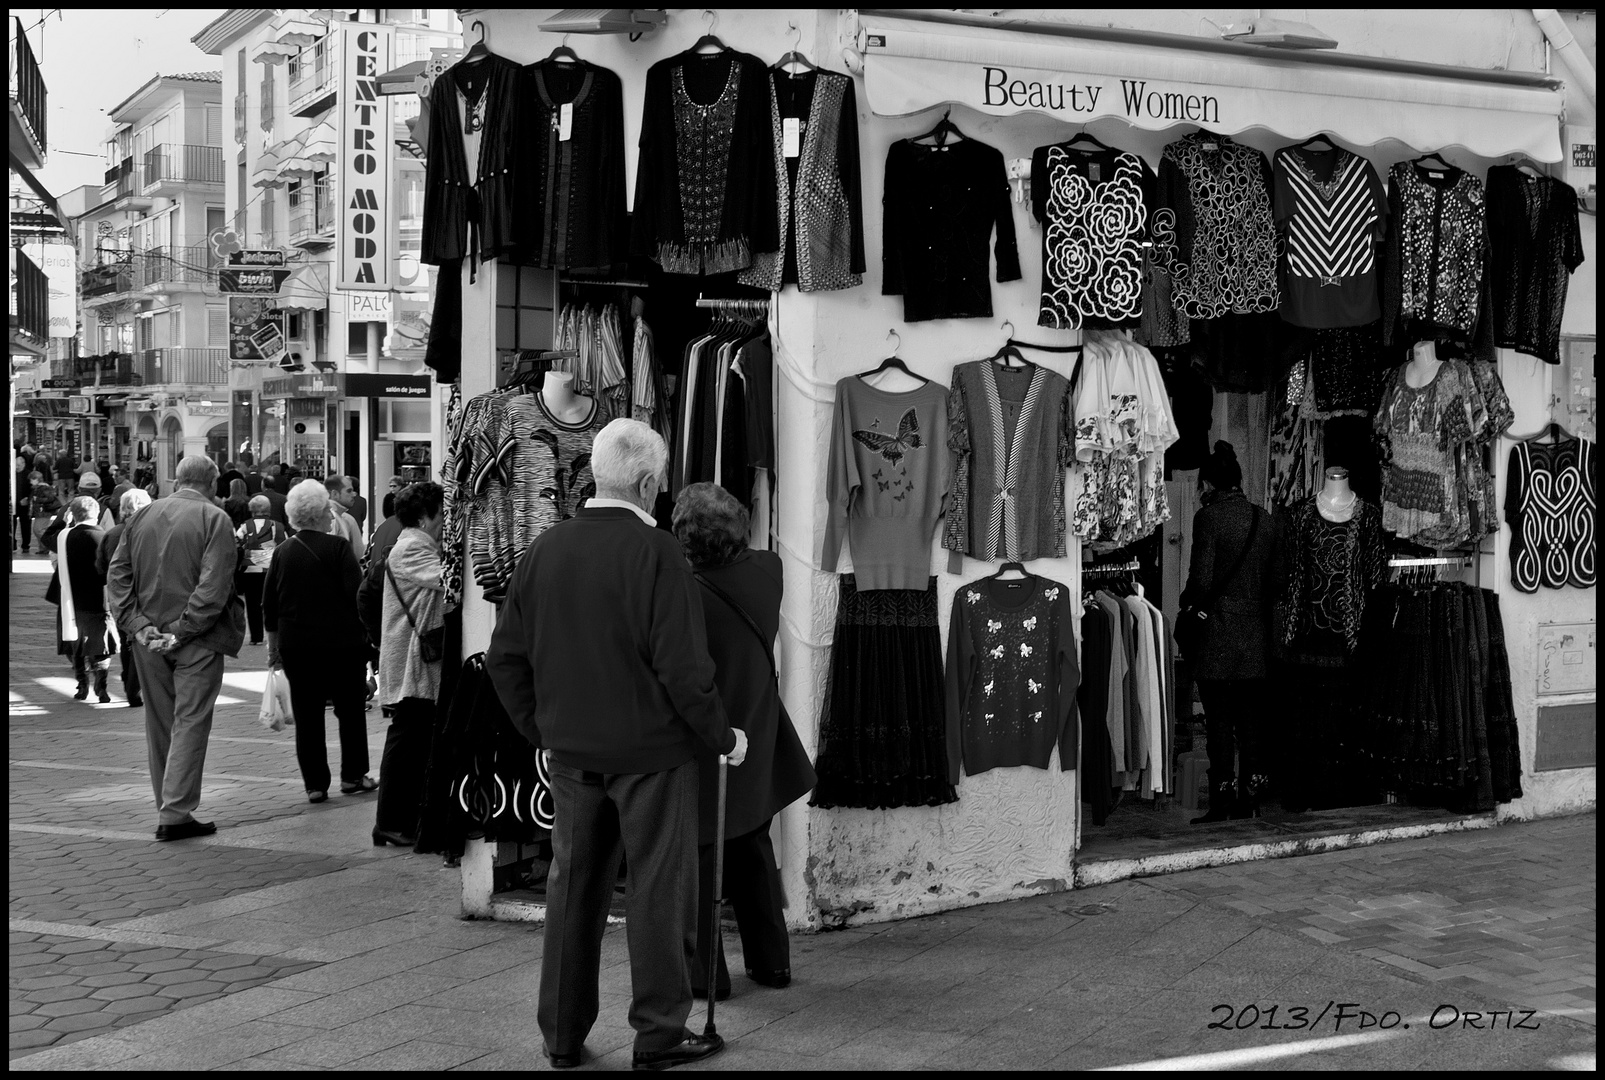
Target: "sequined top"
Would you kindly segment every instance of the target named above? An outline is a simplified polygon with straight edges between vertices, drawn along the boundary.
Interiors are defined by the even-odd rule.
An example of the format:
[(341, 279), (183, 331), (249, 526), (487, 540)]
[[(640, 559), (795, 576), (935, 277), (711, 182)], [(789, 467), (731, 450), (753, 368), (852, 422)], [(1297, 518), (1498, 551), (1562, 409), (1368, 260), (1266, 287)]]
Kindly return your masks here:
[(1383, 300), (1385, 341), (1407, 343), (1444, 331), (1468, 339), (1477, 324), (1480, 290), (1487, 252), (1486, 203), (1483, 183), (1462, 169), (1426, 170), (1407, 160), (1390, 168), (1389, 214), (1394, 224), (1388, 236)]

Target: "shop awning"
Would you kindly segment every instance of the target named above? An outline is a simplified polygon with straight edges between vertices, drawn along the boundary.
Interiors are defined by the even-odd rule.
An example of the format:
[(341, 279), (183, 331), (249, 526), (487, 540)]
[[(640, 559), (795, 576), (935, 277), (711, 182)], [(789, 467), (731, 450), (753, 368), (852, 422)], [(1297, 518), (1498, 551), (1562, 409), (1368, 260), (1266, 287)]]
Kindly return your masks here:
[(281, 179), (309, 179), (321, 172), (325, 172), (336, 158), (338, 136), (333, 123), (329, 119), (325, 119), (304, 133), (278, 154), (278, 174)]
[(1444, 67), (1330, 53), (1284, 54), (1260, 47), (1173, 35), (1143, 34), (1064, 24), (1029, 32), (991, 28), (984, 17), (954, 14), (945, 22), (889, 18), (867, 13), (862, 16), (867, 97), (875, 115), (904, 117), (949, 102), (1003, 117), (1034, 111), (1076, 124), (1112, 119), (1151, 131), (1192, 124), (1228, 135), (1259, 128), (1296, 141), (1325, 131), (1354, 146), (1371, 147), (1394, 141), (1417, 153), (1458, 146), (1487, 159), (1520, 152), (1545, 163), (1561, 160), (1559, 121), (1565, 101), (1559, 81), (1533, 74)]
[(280, 310), (323, 310), (328, 306), (329, 294), (326, 270), (319, 264), (306, 263), (296, 268), (282, 284), (274, 300), (275, 306)]

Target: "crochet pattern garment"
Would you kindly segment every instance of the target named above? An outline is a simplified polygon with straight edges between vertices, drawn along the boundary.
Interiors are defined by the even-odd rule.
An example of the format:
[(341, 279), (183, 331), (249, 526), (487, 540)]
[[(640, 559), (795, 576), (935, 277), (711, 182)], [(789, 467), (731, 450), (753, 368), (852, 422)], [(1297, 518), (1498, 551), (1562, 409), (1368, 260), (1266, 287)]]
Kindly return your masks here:
[(1284, 557), (1288, 567), (1287, 590), (1283, 599), (1281, 617), (1284, 644), (1291, 644), (1302, 636), (1323, 631), (1337, 635), (1350, 655), (1357, 649), (1368, 597), (1386, 576), (1386, 561), (1381, 532), (1381, 513), (1375, 505), (1359, 499), (1348, 522), (1332, 523), (1320, 516), (1314, 495), (1289, 511), (1284, 532)]
[(1170, 276), (1176, 309), (1189, 320), (1212, 319), (1224, 315), (1275, 311), (1280, 304), (1269, 164), (1262, 153), (1222, 136), (1196, 132), (1164, 146), (1158, 178), (1158, 208), (1154, 214), (1155, 258)]
[(1018, 582), (989, 578), (963, 587), (955, 596), (950, 621), (946, 686), (948, 780), (957, 785), (961, 761), (967, 774), (974, 776), (998, 767), (1025, 766), (1047, 769), (1054, 746), (1058, 744), (1061, 772), (1076, 768), (1079, 739), (1075, 702), (1078, 685), (1077, 652), (1070, 588), (1054, 581), (1030, 575)]
[(1496, 346), (1516, 349), (1555, 365), (1559, 363), (1559, 336), (1570, 276), (1584, 260), (1580, 237), (1576, 191), (1560, 178), (1524, 175), (1516, 166), (1493, 166), (1488, 171), (1487, 189), (1492, 315)]
[(1002, 368), (990, 360), (956, 365), (948, 401), (948, 447), (952, 451), (953, 496), (949, 504), (942, 545), (950, 550), (949, 572), (960, 573), (964, 554), (977, 558), (1021, 560), (1065, 555), (1064, 469), (1075, 459), (1068, 381), (1056, 372), (1034, 365), (1019, 369)]
[(1383, 302), (1385, 343), (1406, 343), (1443, 332), (1469, 340), (1478, 320), (1480, 292), (1487, 250), (1484, 184), (1461, 169), (1426, 170), (1406, 160), (1390, 168), (1389, 215), (1394, 227), (1388, 233)]
[(1156, 175), (1140, 157), (1120, 151), (1073, 147), (1061, 144), (1036, 148), (1032, 158), (1031, 188), (1033, 214), (1043, 225), (1043, 276), (1038, 324), (1057, 329), (1136, 325), (1142, 312), (1145, 245), (1148, 241), (1150, 208), (1155, 200)]
[(1506, 517), (1512, 529), (1510, 551), (1512, 584), (1519, 591), (1531, 593), (1540, 588), (1592, 588), (1596, 583), (1596, 550), (1597, 470), (1594, 442), (1574, 437), (1551, 444), (1519, 442), (1511, 448), (1507, 473)]
[(1473, 535), (1470, 511), (1463, 475), (1464, 451), (1486, 424), (1486, 406), (1469, 367), (1462, 361), (1446, 359), (1426, 386), (1412, 387), (1407, 378), (1411, 365), (1401, 365), (1395, 372), (1381, 402), (1374, 424), (1384, 459), (1382, 495), (1382, 527), (1400, 537), (1429, 547), (1446, 548), (1461, 545)]
[(1300, 145), (1278, 150), (1274, 159), (1275, 215), (1279, 232), (1286, 240), (1286, 255), (1282, 267), (1282, 318), (1296, 325), (1316, 328), (1356, 326), (1376, 321), (1380, 315), (1376, 274), (1377, 248), (1385, 232), (1384, 194), (1375, 170), (1362, 158), (1338, 147), (1322, 153)]

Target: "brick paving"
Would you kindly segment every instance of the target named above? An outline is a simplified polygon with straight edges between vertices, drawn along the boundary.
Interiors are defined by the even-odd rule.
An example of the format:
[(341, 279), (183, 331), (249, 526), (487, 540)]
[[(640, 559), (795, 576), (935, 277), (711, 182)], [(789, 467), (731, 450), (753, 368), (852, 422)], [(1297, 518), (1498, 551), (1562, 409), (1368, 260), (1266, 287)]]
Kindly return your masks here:
[[(1096, 1068), (1110, 1066), (1421, 1069), (1593, 1068), (1595, 829), (1592, 815), (1331, 853), (1141, 879), (895, 923), (793, 938), (793, 986), (780, 992), (741, 979), (717, 1016), (731, 1048), (706, 1069)], [(217, 836), (178, 844), (157, 844), (138, 712), (73, 702), (63, 663), (51, 653), (42, 575), (11, 578), (10, 1051), (14, 1066), (43, 1069), (544, 1069), (534, 1012), (543, 935), (539, 926), (459, 919), (460, 875), (434, 859), (370, 847), (371, 798), (304, 803), (289, 738), (262, 732), (254, 718), (261, 655), (231, 661), (211, 747), (201, 816), (219, 821)], [(612, 927), (604, 942), (600, 1019), (587, 1042), (587, 1069), (630, 1067), (629, 974), (623, 928)], [(1533, 1008), (1536, 1030), (1487, 1030), (1484, 1018)], [(1362, 1029), (1356, 1009), (1401, 1021), (1388, 1030)], [(742, 970), (738, 937), (726, 931), (732, 970)], [(368, 731), (376, 750), (382, 722), (372, 714)], [(1431, 1023), (1447, 1007), (1455, 1023)]]

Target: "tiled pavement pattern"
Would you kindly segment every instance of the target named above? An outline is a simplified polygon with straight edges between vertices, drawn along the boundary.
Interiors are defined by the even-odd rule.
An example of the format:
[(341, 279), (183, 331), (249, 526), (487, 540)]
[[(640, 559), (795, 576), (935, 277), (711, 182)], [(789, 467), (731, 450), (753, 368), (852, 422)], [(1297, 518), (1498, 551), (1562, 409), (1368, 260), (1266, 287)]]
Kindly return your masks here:
[(1590, 1024), (1596, 1020), (1596, 818), (1591, 814), (1544, 823), (1538, 828), (1504, 828), (1485, 835), (1457, 834), (1318, 855), (1152, 879), (1153, 886), (1177, 895), (1214, 900), (1287, 930), (1353, 951), (1434, 985), (1439, 993), (1480, 993), (1528, 1007), (1572, 1011)]
[[(1163, 1060), (1171, 1067), (1529, 1068), (1594, 1066), (1592, 923), (1556, 911), (1593, 902), (1593, 818), (1502, 827), (1474, 834), (1154, 878), (794, 940), (794, 986), (782, 992), (758, 988), (736, 975), (736, 995), (718, 1008), (719, 1029), (732, 1043), (708, 1068), (1085, 1068)], [(11, 872), (12, 1064), (30, 1068), (543, 1069), (534, 1011), (542, 939), (539, 927), (458, 920), (459, 875), (436, 860), (369, 846), (372, 800), (335, 798), (316, 808), (303, 803), (288, 739), (257, 728), (249, 679), (260, 676), (260, 655), (229, 664), (231, 704), (218, 710), (202, 815), (220, 822), (216, 838), (156, 845), (137, 713), (71, 702), (61, 660), (36, 643), (50, 634), (41, 576), (12, 578)], [(1576, 955), (1540, 958), (1546, 969), (1588, 978), (1587, 1009), (1545, 1009), (1539, 1031), (1429, 1030), (1431, 1010), (1535, 1007), (1486, 982), (1443, 983), (1361, 953), (1370, 942), (1332, 941), (1304, 931), (1337, 932), (1302, 921), (1334, 910), (1375, 911), (1395, 897), (1431, 893), (1497, 916), (1475, 927), (1528, 933)], [(613, 928), (605, 941), (601, 1016), (587, 1043), (590, 1067), (628, 1067), (631, 1032), (626, 1021), (629, 981), (623, 932)], [(1328, 1002), (1350, 1002), (1379, 1016), (1392, 1009), (1413, 1026), (1378, 1032), (1328, 1015), (1311, 1031), (1246, 1019), (1242, 1007), (1319, 1010)], [(88, 902), (104, 878), (117, 884), (119, 912)], [(1517, 914), (1543, 915), (1555, 933), (1539, 934)], [(1490, 957), (1460, 961), (1480, 973), (1502, 973)], [(741, 971), (737, 937), (726, 932), (733, 970)], [(1210, 1029), (1223, 1007), (1237, 1020), (1225, 1029)], [(40, 858), (55, 845), (78, 860)]]

